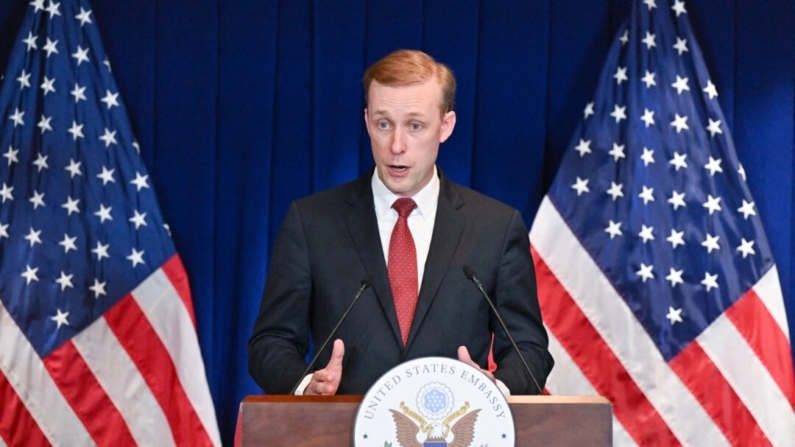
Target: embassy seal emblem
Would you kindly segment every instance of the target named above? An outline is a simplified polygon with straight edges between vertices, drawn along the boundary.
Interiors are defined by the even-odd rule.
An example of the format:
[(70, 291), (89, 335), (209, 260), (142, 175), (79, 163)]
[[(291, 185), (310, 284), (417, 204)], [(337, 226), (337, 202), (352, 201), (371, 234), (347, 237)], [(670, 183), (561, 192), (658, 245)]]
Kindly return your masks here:
[(397, 366), (382, 376), (370, 389), (364, 397), (357, 413), (354, 428), (354, 447), (511, 447), (515, 445), (515, 431), (513, 418), (505, 397), (496, 385), (478, 369), (454, 359), (438, 357), (428, 357), (410, 361)]

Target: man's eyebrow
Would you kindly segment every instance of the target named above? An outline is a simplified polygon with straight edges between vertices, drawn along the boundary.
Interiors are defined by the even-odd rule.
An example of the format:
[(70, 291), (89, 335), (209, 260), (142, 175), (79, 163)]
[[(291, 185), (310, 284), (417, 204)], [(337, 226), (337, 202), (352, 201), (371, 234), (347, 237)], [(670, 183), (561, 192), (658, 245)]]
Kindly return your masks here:
[[(409, 113), (405, 116), (408, 116), (410, 118), (425, 118), (427, 115), (423, 113), (417, 112), (411, 112), (413, 113)], [(384, 110), (376, 110), (372, 111), (372, 116), (376, 116), (381, 115), (390, 116), (389, 112)]]

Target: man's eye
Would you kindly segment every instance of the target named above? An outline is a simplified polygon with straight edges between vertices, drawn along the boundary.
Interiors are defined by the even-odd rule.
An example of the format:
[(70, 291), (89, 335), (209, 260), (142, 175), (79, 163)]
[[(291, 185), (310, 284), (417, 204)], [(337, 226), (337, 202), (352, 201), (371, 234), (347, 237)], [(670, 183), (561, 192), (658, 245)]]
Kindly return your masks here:
[(386, 129), (389, 127), (388, 123), (384, 122), (379, 122), (377, 125), (379, 129), (385, 130)]
[(415, 123), (410, 125), (410, 129), (414, 131), (417, 131), (421, 129), (421, 125)]

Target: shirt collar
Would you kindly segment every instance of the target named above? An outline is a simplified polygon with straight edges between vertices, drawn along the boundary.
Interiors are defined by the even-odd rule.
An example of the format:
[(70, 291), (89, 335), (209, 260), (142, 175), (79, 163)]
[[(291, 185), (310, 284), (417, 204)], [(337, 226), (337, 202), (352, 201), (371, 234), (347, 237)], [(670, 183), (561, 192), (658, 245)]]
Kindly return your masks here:
[[(411, 197), (417, 205), (415, 212), (418, 210), (423, 220), (434, 219), (437, 206), (440, 188), (440, 181), (438, 175), (437, 169), (434, 165), (434, 170), (433, 175), (429, 183), (413, 196)], [(378, 176), (377, 170), (374, 170), (371, 181), (376, 214), (379, 219), (388, 215), (392, 209), (392, 205), (399, 197), (390, 191)]]

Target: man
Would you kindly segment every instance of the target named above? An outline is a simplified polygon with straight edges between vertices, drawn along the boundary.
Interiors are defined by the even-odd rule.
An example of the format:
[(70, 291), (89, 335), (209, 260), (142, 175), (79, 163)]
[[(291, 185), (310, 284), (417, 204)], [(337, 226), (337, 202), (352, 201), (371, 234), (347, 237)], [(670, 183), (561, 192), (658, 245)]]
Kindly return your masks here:
[(449, 69), (422, 52), (403, 50), (390, 54), (370, 67), (363, 78), (367, 107), (364, 114), (376, 167), (363, 178), (292, 203), (276, 240), (260, 311), (248, 346), (250, 374), (268, 395), (290, 393), (305, 369), (310, 336), (319, 347), (350, 304), (366, 273), (372, 275), (372, 286), (366, 290), (337, 331), (333, 348), (322, 351), (317, 364), (327, 366), (304, 377), (297, 394), (364, 394), (381, 375), (402, 362), (425, 356), (453, 357), (485, 370), (494, 332), (493, 355), (497, 368), (494, 374), (483, 371), (508, 394), (536, 394), (540, 393), (479, 290), (462, 269), (471, 266), (496, 304), (538, 382), (542, 386), (554, 362), (547, 350), (548, 338), (542, 324), (526, 227), (518, 211), (448, 180), (435, 165), (440, 144), (450, 136), (457, 120), (453, 108), (456, 81)]

